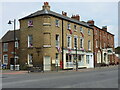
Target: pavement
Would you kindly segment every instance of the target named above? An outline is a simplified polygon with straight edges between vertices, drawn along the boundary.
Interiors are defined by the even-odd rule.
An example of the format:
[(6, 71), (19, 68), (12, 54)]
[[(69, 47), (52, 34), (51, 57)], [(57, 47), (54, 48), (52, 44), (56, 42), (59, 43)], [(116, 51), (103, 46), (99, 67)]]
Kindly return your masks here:
[[(111, 66), (107, 66), (103, 67), (89, 68), (84, 68), (78, 69), (78, 72), (84, 72), (88, 71), (97, 70), (108, 68), (111, 68), (118, 67), (118, 65), (115, 65)], [(22, 70), (18, 71), (12, 70), (2, 70), (2, 72), (0, 72), (0, 74), (24, 74), (28, 73), (28, 72), (28, 71), (23, 70), (25, 71)], [(54, 73), (67, 72), (76, 72), (76, 70), (60, 70), (58, 71), (45, 71), (44, 73)], [(29, 73), (42, 73), (44, 72), (30, 72)]]

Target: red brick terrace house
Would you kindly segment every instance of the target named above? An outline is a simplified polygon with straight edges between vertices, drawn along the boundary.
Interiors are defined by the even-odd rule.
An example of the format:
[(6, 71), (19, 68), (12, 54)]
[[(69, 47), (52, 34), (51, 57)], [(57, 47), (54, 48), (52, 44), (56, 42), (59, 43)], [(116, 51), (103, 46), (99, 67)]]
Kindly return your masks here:
[[(2, 64), (6, 64), (8, 69), (10, 66), (10, 64), (14, 65), (15, 64), (14, 59), (14, 54), (13, 56), (14, 52), (14, 31), (10, 31), (10, 30), (2, 37), (1, 41), (2, 39)], [(18, 58), (19, 60), (18, 56), (19, 57), (18, 53), (19, 49), (19, 30), (15, 30), (15, 34), (16, 38), (15, 43), (15, 52), (16, 64), (18, 64)]]
[(87, 21), (88, 24), (94, 28), (94, 37), (93, 35), (94, 41), (93, 39), (94, 47), (93, 45), (94, 49), (94, 65), (95, 67), (99, 66), (103, 63), (108, 64), (115, 63), (114, 54), (115, 56), (114, 50), (115, 52), (114, 45), (114, 35), (107, 31), (107, 26), (103, 26), (102, 29), (98, 27), (95, 25), (93, 20), (91, 20)]

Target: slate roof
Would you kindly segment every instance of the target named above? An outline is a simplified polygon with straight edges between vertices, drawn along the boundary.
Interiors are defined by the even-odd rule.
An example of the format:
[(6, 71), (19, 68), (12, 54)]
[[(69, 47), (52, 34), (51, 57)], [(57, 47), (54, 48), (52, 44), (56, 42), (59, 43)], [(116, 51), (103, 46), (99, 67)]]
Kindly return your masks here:
[[(12, 30), (10, 30), (1, 38), (2, 42), (5, 42), (14, 41), (14, 31)], [(20, 30), (15, 30), (15, 36), (19, 41), (20, 39)]]
[[(89, 25), (89, 26), (98, 28), (99, 29), (110, 34), (114, 36), (115, 35), (111, 33), (102, 29), (95, 25)], [(83, 21), (82, 22), (87, 24), (87, 22)]]
[(23, 18), (19, 19), (20, 20), (31, 18), (43, 15), (49, 15), (62, 19), (75, 23), (89, 28), (94, 29), (92, 27), (87, 24), (77, 20), (71, 18), (66, 16), (64, 16), (58, 13), (54, 12), (50, 10), (40, 10), (27, 16)]

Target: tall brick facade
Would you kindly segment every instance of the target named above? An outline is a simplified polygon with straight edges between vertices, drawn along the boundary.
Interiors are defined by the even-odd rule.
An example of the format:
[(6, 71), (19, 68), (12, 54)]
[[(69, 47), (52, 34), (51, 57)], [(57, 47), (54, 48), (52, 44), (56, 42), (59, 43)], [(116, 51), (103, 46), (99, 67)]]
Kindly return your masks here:
[[(87, 24), (80, 22), (80, 17), (79, 15), (75, 15), (70, 18), (68, 17), (66, 12), (62, 12), (62, 15), (54, 12), (50, 10), (50, 7), (48, 3), (46, 2), (45, 1), (43, 8), (43, 10), (35, 12), (35, 13), (23, 18), (19, 20), (20, 22), (20, 65), (23, 66), (26, 64), (35, 66), (40, 65), (42, 65), (44, 70), (55, 70), (57, 67), (57, 65), (59, 69), (68, 69), (73, 68), (74, 65), (76, 61), (76, 52), (77, 54), (77, 56), (78, 68), (85, 67), (89, 68), (93, 68), (93, 43), (93, 29)], [(76, 51), (76, 45), (77, 46), (77, 53)], [(29, 44), (29, 43), (31, 43), (30, 47)], [(82, 43), (80, 46), (80, 42)]]
[(94, 28), (94, 42), (93, 40), (94, 44), (94, 47), (93, 45), (94, 49), (94, 66), (99, 66), (103, 63), (108, 64), (114, 63), (115, 62), (114, 55), (114, 35), (107, 31), (107, 26), (103, 26), (102, 29), (98, 27), (95, 25), (94, 26), (94, 21), (93, 20), (89, 20), (87, 23)]

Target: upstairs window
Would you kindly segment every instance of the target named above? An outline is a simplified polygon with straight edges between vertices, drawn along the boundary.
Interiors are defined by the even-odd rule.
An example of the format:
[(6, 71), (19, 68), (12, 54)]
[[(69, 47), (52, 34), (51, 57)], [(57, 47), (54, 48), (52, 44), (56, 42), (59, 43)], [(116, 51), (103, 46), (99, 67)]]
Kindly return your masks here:
[(77, 30), (77, 26), (75, 24), (74, 26), (74, 30), (76, 31)]
[(88, 35), (90, 35), (90, 30), (88, 28)]
[(98, 40), (96, 40), (96, 48), (98, 48)]
[(77, 46), (77, 36), (74, 36), (74, 47), (76, 50)]
[(83, 29), (84, 28), (80, 27), (80, 32), (83, 33)]
[(82, 49), (83, 48), (84, 40), (81, 36), (80, 41), (80, 48)]
[(18, 41), (15, 41), (15, 47), (18, 48), (19, 44), (18, 46)]
[(55, 20), (56, 26), (59, 27), (59, 20)]
[(91, 43), (89, 39), (88, 42), (88, 50), (91, 50)]
[(28, 37), (28, 47), (33, 47), (33, 37), (34, 36), (30, 35)]
[(32, 27), (33, 26), (33, 22), (34, 21), (30, 20), (28, 22), (28, 27)]
[(59, 47), (59, 35), (56, 35), (56, 47)]
[(67, 36), (67, 47), (70, 48), (71, 48), (71, 36)]
[(104, 42), (104, 48), (106, 48), (106, 44)]
[(8, 51), (8, 43), (4, 43), (3, 46), (3, 51)]
[(70, 29), (72, 28), (69, 26), (71, 26), (69, 22), (67, 28)]

